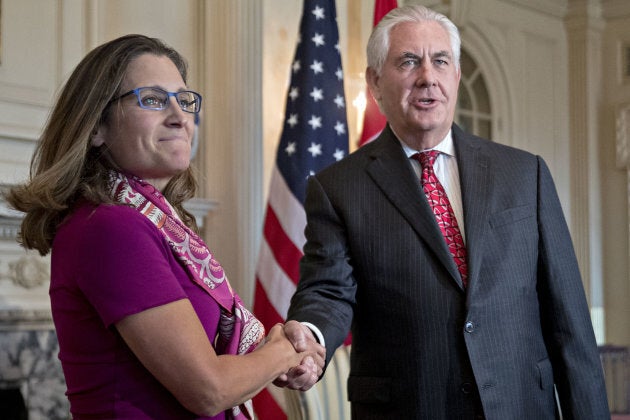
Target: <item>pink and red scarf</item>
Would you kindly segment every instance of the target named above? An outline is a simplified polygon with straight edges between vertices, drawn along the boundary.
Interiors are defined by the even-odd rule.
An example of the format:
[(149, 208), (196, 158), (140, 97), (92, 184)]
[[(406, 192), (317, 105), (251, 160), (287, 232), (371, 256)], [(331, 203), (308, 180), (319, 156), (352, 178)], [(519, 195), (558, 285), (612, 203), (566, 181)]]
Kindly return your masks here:
[[(168, 243), (174, 254), (186, 269), (190, 278), (212, 297), (221, 309), (220, 323), (216, 340), (210, 340), (216, 343), (216, 354), (245, 354), (253, 351), (265, 336), (264, 326), (244, 307), (240, 298), (232, 289), (220, 263), (213, 256), (201, 238), (181, 221), (173, 207), (155, 187), (139, 178), (114, 172), (112, 178), (114, 183), (112, 191), (113, 197), (116, 202), (134, 207), (154, 224)], [(236, 420), (253, 418), (251, 400), (231, 409), (232, 418)]]

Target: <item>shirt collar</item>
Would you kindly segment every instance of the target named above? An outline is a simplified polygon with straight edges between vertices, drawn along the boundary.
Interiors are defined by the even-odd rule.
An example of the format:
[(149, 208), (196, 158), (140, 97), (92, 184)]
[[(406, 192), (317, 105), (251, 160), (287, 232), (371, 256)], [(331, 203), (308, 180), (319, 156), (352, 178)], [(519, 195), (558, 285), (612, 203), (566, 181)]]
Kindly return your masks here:
[[(449, 156), (455, 156), (454, 145), (452, 135), (452, 130), (449, 130), (445, 138), (439, 143), (435, 147), (425, 150), (436, 150), (440, 152)], [(409, 158), (415, 154), (422, 151), (416, 150), (408, 146), (405, 142), (401, 140), (397, 137), (405, 153)]]

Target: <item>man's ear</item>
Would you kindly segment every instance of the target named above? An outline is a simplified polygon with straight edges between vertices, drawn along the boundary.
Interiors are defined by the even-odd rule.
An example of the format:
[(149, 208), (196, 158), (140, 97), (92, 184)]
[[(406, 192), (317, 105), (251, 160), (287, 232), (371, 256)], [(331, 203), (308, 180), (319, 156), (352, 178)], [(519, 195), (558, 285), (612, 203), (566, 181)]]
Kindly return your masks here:
[(90, 141), (91, 141), (91, 145), (95, 147), (99, 147), (103, 145), (105, 142), (105, 133), (106, 131), (103, 125), (101, 123), (93, 132)]
[(374, 69), (370, 67), (367, 67), (366, 72), (366, 81), (370, 92), (378, 104), (380, 102), (381, 96), (379, 85), (379, 81), (380, 77)]

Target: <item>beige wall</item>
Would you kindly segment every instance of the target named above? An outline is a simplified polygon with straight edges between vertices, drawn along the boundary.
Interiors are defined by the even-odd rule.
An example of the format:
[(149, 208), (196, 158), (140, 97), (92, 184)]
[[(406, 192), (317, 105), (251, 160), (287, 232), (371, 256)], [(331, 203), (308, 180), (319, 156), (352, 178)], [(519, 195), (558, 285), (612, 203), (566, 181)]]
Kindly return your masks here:
[[(46, 118), (55, 91), (81, 57), (92, 47), (123, 33), (138, 32), (162, 38), (188, 57), (191, 67), (190, 85), (203, 93), (202, 145), (196, 160), (202, 176), (201, 196), (219, 203), (206, 219), (205, 237), (244, 300), (251, 305), (258, 244), (260, 240), (266, 194), (284, 114), (284, 101), (302, 6), (301, 0), (3, 0), (0, 78), (0, 183), (14, 183), (26, 177), (31, 152)], [(575, 240), (589, 296), (599, 308), (595, 316), (601, 340), (630, 345), (630, 291), (628, 199), (628, 162), (617, 164), (617, 108), (630, 102), (630, 88), (627, 81), (619, 81), (619, 42), (629, 37), (630, 9), (623, 1), (595, 1), (457, 0), (424, 2), (450, 15), (462, 30), (463, 47), (476, 58), (488, 82), (496, 117), (493, 126), (497, 141), (523, 148), (543, 156), (551, 169)], [(348, 105), (363, 87), (364, 47), (371, 26), (373, 0), (336, 0)], [(599, 14), (602, 22), (600, 32), (603, 58), (585, 66), (578, 54), (570, 49), (572, 36), (566, 20), (571, 16), (573, 24), (589, 14)], [(590, 135), (583, 138), (573, 132), (575, 115), (584, 115)], [(355, 110), (348, 110), (352, 145), (358, 136)], [(584, 165), (580, 152), (596, 148), (599, 154)], [(585, 171), (596, 174), (596, 185), (579, 177), (583, 166)], [(583, 34), (598, 42), (587, 24)], [(577, 67), (588, 70), (582, 75), (574, 84)], [(593, 69), (602, 74), (591, 87)], [(7, 257), (0, 252), (0, 264), (7, 264)], [(576, 113), (582, 103), (585, 114)], [(584, 2), (593, 7), (579, 8)]]
[[(630, 77), (623, 77), (622, 66), (630, 66), (627, 55), (624, 61), (624, 49), (630, 49), (630, 4), (623, 7), (618, 3), (623, 13), (610, 13), (603, 36), (602, 66), (603, 90), (599, 110), (600, 121), (599, 130), (601, 196), (601, 262), (604, 281), (604, 300), (606, 304), (606, 325), (607, 337), (614, 342), (630, 344), (630, 253), (629, 249), (630, 229), (629, 211), (630, 197), (630, 163), (628, 156), (630, 145)], [(626, 109), (625, 122), (622, 127), (620, 111)]]

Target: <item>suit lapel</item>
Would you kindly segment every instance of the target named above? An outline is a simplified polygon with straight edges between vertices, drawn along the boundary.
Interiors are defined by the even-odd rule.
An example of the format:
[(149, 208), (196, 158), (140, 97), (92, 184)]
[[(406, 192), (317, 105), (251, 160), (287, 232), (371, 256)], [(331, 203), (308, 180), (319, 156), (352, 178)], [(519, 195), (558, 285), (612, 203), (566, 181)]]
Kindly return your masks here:
[(455, 263), (449, 251), (426, 198), (422, 192), (420, 183), (398, 141), (391, 131), (388, 125), (376, 141), (370, 155), (372, 160), (368, 165), (366, 169), (369, 175), (380, 188), (383, 193), (424, 241), (428, 244), (428, 248), (434, 251), (436, 256), (446, 268), (458, 285), (462, 288), (461, 278)]
[(464, 224), (466, 236), (466, 244), (468, 259), (468, 280), (469, 294), (476, 286), (482, 260), (484, 245), (483, 237), (489, 225), (489, 208), (491, 201), (491, 187), (493, 180), (490, 175), (490, 167), (492, 163), (484, 148), (483, 144), (474, 137), (465, 133), (457, 126), (453, 124), (453, 138), (457, 157), (464, 215)]

